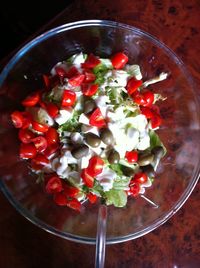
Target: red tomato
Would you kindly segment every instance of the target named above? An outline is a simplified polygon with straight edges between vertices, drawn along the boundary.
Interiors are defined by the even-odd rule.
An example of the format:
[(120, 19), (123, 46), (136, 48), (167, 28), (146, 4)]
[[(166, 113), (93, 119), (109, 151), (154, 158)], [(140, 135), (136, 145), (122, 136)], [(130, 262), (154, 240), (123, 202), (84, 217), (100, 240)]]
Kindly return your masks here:
[(59, 135), (56, 129), (52, 127), (50, 127), (46, 133), (45, 134), (45, 135), (48, 145), (54, 144), (59, 142)]
[(88, 168), (87, 166), (87, 170), (90, 175), (95, 177), (96, 176), (100, 174), (101, 174), (102, 170), (103, 170), (104, 162), (101, 158), (97, 156), (92, 156), (94, 157), (90, 158)]
[(127, 90), (128, 94), (131, 95), (142, 85), (142, 80), (138, 80), (133, 77), (129, 79), (127, 85), (126, 89), (127, 87)]
[(47, 141), (45, 137), (42, 136), (38, 136), (32, 139), (32, 140), (36, 148), (37, 152), (41, 152), (40, 153), (45, 151), (47, 147)]
[(44, 74), (42, 76), (46, 90), (47, 89), (51, 88), (50, 87), (50, 83), (51, 85), (50, 81), (49, 76)]
[(84, 80), (85, 79), (85, 75), (83, 74), (78, 74), (74, 76), (69, 79), (68, 81), (71, 86), (76, 87), (80, 86)]
[(148, 107), (140, 107), (141, 114), (145, 115), (146, 118), (149, 119), (153, 117), (153, 113), (151, 109)]
[(47, 157), (49, 157), (55, 153), (56, 153), (56, 152), (59, 148), (59, 144), (55, 143), (55, 144), (48, 145), (47, 149), (44, 151), (44, 155)]
[(48, 114), (53, 118), (55, 118), (58, 114), (59, 110), (56, 104), (52, 103), (49, 103), (45, 105), (45, 108)]
[(42, 132), (43, 133), (48, 131), (49, 127), (50, 126), (39, 123), (35, 121), (32, 121), (32, 128), (37, 131), (40, 132)]
[(95, 56), (92, 54), (90, 54), (87, 58), (85, 62), (81, 64), (82, 68), (84, 68), (91, 69), (98, 65), (100, 63), (101, 63), (100, 59), (96, 56)]
[(26, 143), (30, 143), (35, 136), (35, 134), (33, 132), (28, 129), (20, 129), (18, 135), (21, 142)]
[(90, 82), (93, 82), (96, 78), (95, 74), (91, 71), (89, 70), (87, 70), (84, 72), (85, 76), (85, 81), (83, 81), (88, 83)]
[(67, 202), (67, 205), (68, 207), (80, 212), (81, 208), (81, 204), (80, 201), (76, 200), (78, 199), (73, 198), (71, 200), (70, 198)]
[(37, 152), (35, 147), (34, 144), (30, 143), (26, 144), (22, 143), (20, 146), (20, 154), (19, 152), (20, 158), (27, 159), (34, 158)]
[(149, 107), (153, 104), (154, 100), (154, 94), (150, 91), (146, 91), (142, 93), (145, 103), (144, 102), (143, 106), (148, 106)]
[(19, 111), (14, 111), (11, 115), (11, 119), (13, 123), (16, 128), (21, 128), (23, 126), (24, 120), (23, 113)]
[(84, 183), (87, 187), (92, 188), (94, 185), (94, 180), (93, 176), (92, 176), (88, 173), (88, 169), (86, 168), (87, 169), (83, 169), (81, 173), (81, 177)]
[(128, 61), (128, 57), (123, 53), (121, 52), (119, 52), (117, 53), (111, 57), (111, 61), (114, 68), (117, 69), (122, 69)]
[(71, 106), (75, 103), (76, 99), (76, 95), (74, 91), (70, 90), (64, 90), (64, 92), (62, 98), (62, 106), (67, 107), (67, 106)]
[(23, 117), (24, 119), (22, 128), (25, 129), (29, 127), (31, 125), (32, 121), (32, 115), (28, 112), (24, 111), (26, 112), (22, 112)]
[(130, 188), (130, 192), (131, 196), (135, 197), (139, 195), (140, 187), (139, 183), (132, 183), (131, 181)]
[(38, 102), (40, 98), (40, 96), (39, 92), (35, 92), (25, 98), (22, 102), (22, 105), (26, 107), (30, 107), (35, 106)]
[(133, 179), (133, 182), (138, 182), (136, 183), (142, 184), (146, 182), (147, 182), (148, 178), (148, 177), (145, 173), (141, 172), (140, 172), (136, 174), (135, 175)]
[(38, 165), (43, 165), (44, 166), (48, 164), (49, 164), (49, 160), (45, 155), (38, 153), (32, 160), (32, 162)]
[(134, 102), (139, 105), (143, 105), (142, 106), (146, 103), (142, 94), (137, 90), (131, 95), (131, 96)]
[(77, 195), (80, 191), (78, 188), (65, 184), (63, 184), (64, 193), (65, 193), (67, 197), (76, 197)]
[(37, 171), (41, 171), (42, 170), (44, 166), (40, 164), (37, 164), (33, 161), (31, 161), (31, 168)]
[(81, 88), (83, 95), (88, 96), (92, 96), (96, 93), (98, 89), (98, 85), (96, 84), (82, 84)]
[(55, 193), (54, 196), (54, 201), (57, 205), (62, 206), (66, 206), (68, 202), (68, 201), (65, 194), (60, 192), (59, 193)]
[(55, 68), (56, 74), (61, 78), (67, 77), (66, 76), (66, 69), (65, 71), (62, 67), (58, 66), (56, 67)]
[(66, 73), (66, 77), (69, 78), (70, 78), (78, 74), (79, 74), (78, 69), (74, 66), (73, 66), (69, 68)]
[(151, 125), (152, 129), (154, 129), (160, 126), (162, 122), (162, 119), (159, 114), (154, 113), (152, 118), (151, 119)]
[(97, 199), (97, 196), (94, 194), (90, 192), (87, 194), (87, 197), (91, 204), (92, 202), (92, 204), (96, 203)]
[(50, 177), (47, 182), (45, 188), (46, 192), (50, 194), (55, 193), (61, 192), (63, 189), (62, 182), (60, 178), (56, 175), (55, 175), (51, 177)]
[(125, 155), (125, 157), (129, 163), (133, 163), (137, 162), (138, 158), (138, 152), (136, 151), (127, 151)]
[(89, 119), (89, 123), (91, 126), (95, 126), (101, 128), (99, 127), (103, 127), (107, 124), (106, 123), (99, 108), (96, 108), (91, 115)]

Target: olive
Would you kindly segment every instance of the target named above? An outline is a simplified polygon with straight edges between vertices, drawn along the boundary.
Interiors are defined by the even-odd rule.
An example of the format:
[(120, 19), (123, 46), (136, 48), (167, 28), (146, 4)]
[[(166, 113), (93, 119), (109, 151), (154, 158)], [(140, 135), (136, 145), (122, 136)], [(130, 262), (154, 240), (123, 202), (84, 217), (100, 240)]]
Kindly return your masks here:
[(155, 176), (155, 172), (153, 166), (149, 164), (150, 165), (143, 166), (141, 167), (142, 171), (146, 173), (148, 176), (149, 177), (154, 177)]
[(152, 155), (153, 153), (156, 159), (161, 159), (162, 158), (164, 154), (164, 150), (162, 146), (157, 146), (153, 148), (151, 152), (152, 152)]
[(88, 114), (94, 110), (96, 106), (96, 104), (94, 100), (90, 98), (91, 99), (86, 99), (84, 102), (83, 110), (85, 114)]
[(154, 155), (152, 154), (141, 154), (143, 155), (139, 155), (139, 158), (137, 162), (138, 162), (139, 166), (144, 166), (148, 165), (152, 163), (154, 159)]
[(120, 158), (120, 156), (118, 152), (114, 150), (111, 150), (108, 155), (108, 160), (110, 164), (117, 164), (119, 162)]
[(132, 177), (134, 174), (134, 170), (131, 168), (126, 166), (122, 166), (121, 168), (124, 175), (130, 177)]
[(88, 133), (85, 135), (85, 139), (88, 145), (90, 145), (92, 147), (97, 147), (99, 146), (101, 142), (100, 138), (96, 135), (92, 133)]
[(72, 150), (71, 153), (74, 158), (79, 159), (87, 155), (89, 151), (89, 150), (88, 146), (87, 146), (83, 144), (83, 145), (80, 146)]
[(112, 132), (107, 128), (105, 128), (101, 130), (100, 137), (103, 142), (107, 145), (109, 145), (113, 144), (114, 140), (114, 138)]

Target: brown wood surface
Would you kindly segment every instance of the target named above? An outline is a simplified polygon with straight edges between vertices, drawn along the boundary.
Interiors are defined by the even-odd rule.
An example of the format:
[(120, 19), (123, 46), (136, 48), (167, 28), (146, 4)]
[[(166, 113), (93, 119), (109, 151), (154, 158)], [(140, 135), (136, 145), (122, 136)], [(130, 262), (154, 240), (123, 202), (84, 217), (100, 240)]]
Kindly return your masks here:
[[(76, 1), (42, 29), (47, 29), (60, 24), (83, 19), (106, 19), (120, 21), (140, 28), (149, 32), (157, 37), (167, 44), (170, 48), (174, 50), (185, 63), (195, 79), (197, 89), (200, 83), (200, 1), (198, 0), (130, 0), (119, 0), (115, 1), (101, 0), (92, 0), (82, 1)], [(130, 268), (135, 267), (149, 268), (153, 267), (190, 268), (196, 268), (200, 267), (200, 204), (199, 200), (200, 188), (200, 184), (198, 184), (190, 197), (181, 209), (169, 221), (153, 232), (141, 238), (129, 242), (108, 246), (106, 254), (106, 267)], [(15, 211), (2, 194), (0, 194), (0, 209), (1, 213), (0, 222), (0, 267), (9, 268), (15, 267), (26, 268), (46, 267), (50, 268), (59, 267), (94, 267), (95, 247), (67, 241), (49, 234), (33, 225)]]

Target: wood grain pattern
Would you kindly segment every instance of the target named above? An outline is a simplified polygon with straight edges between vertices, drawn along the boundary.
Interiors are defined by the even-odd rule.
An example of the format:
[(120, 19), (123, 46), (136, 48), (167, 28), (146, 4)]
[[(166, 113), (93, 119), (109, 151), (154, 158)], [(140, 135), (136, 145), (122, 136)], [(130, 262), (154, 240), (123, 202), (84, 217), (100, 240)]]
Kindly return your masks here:
[[(200, 22), (200, 0), (150, 0), (120, 0), (116, 1), (100, 0), (89, 0), (85, 1), (77, 0), (53, 21), (46, 25), (45, 29), (68, 22), (85, 19), (106, 19), (120, 21), (143, 29), (154, 35), (168, 45), (171, 49), (175, 51), (184, 62), (193, 76), (197, 87), (200, 85)], [(162, 226), (151, 233), (141, 238), (128, 242), (120, 244), (108, 246), (106, 254), (106, 268), (126, 268), (139, 267), (137, 268), (178, 267), (185, 268), (190, 267), (195, 268), (200, 267), (200, 205), (199, 201), (200, 189), (200, 183), (199, 183), (188, 200), (178, 213)], [(0, 194), (0, 209), (1, 213), (0, 222), (0, 267), (9, 268), (15, 267), (26, 268), (35, 268), (44, 267), (53, 268), (57, 267), (61, 268), (68, 267), (93, 267), (95, 252), (94, 246), (83, 245), (63, 240), (41, 230), (30, 223), (15, 211), (2, 194)], [(196, 97), (200, 98), (200, 94)]]

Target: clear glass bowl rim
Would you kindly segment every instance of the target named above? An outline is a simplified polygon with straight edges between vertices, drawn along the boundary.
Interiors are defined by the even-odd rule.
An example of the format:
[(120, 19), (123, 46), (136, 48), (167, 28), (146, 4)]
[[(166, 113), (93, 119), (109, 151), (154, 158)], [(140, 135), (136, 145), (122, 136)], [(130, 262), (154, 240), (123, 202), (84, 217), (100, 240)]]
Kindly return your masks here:
[[(45, 32), (32, 40), (20, 49), (10, 60), (7, 64), (2, 71), (0, 75), (0, 85), (1, 87), (8, 74), (14, 66), (23, 56), (28, 51), (33, 47), (52, 36), (61, 32), (78, 28), (92, 26), (104, 26), (123, 29), (130, 30), (141, 36), (143, 36), (157, 46), (164, 49), (165, 53), (170, 56), (179, 67), (182, 71), (189, 82), (194, 93), (195, 90), (194, 82), (190, 74), (184, 64), (171, 49), (152, 35), (144, 31), (133, 26), (118, 22), (114, 21), (106, 20), (82, 20), (65, 24), (57, 27)], [(193, 190), (199, 178), (200, 168), (200, 158), (199, 160), (199, 164), (194, 176), (185, 190), (181, 197), (174, 205), (171, 209), (156, 220), (149, 226), (142, 230), (135, 233), (124, 236), (114, 237), (106, 239), (106, 244), (113, 244), (127, 241), (138, 238), (152, 231), (163, 224), (175, 214), (183, 205), (189, 197)], [(83, 237), (76, 235), (60, 231), (57, 229), (45, 223), (34, 216), (17, 201), (12, 195), (1, 179), (0, 182), (0, 188), (5, 196), (17, 211), (27, 219), (34, 224), (40, 228), (50, 233), (68, 240), (81, 243), (90, 244), (96, 244), (96, 238)], [(197, 112), (199, 115), (199, 107)]]

